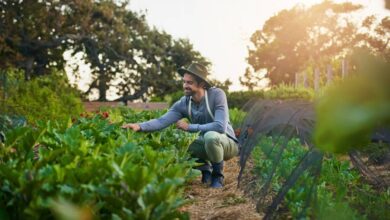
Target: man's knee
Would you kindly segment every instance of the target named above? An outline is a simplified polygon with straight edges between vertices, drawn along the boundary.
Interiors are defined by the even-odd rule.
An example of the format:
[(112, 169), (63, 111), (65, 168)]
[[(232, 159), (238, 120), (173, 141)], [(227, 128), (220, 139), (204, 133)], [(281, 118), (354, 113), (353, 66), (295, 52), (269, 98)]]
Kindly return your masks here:
[(221, 138), (221, 134), (217, 132), (213, 131), (208, 131), (210, 132), (206, 132), (204, 136), (205, 144), (205, 149), (207, 153), (208, 157), (211, 162), (219, 162), (223, 160), (223, 155), (224, 153), (223, 146), (222, 146), (220, 138)]
[(209, 131), (204, 134), (204, 138), (206, 146), (210, 144), (217, 144), (220, 140), (220, 133), (213, 131)]

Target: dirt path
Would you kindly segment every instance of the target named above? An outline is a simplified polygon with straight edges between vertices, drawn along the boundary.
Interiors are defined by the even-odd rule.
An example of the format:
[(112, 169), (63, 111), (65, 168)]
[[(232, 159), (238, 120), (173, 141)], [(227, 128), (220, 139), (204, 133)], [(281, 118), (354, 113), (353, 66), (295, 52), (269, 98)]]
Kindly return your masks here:
[(186, 190), (186, 195), (191, 201), (191, 203), (185, 206), (182, 210), (190, 212), (190, 219), (194, 220), (203, 219), (211, 220), (222, 219), (261, 219), (262, 217), (255, 210), (255, 204), (247, 197), (244, 194), (241, 190), (237, 189), (237, 176), (239, 172), (238, 157), (225, 162), (224, 174), (225, 176), (224, 184), (224, 188), (220, 189), (212, 189), (205, 185), (201, 184), (200, 177), (196, 180), (190, 183)]

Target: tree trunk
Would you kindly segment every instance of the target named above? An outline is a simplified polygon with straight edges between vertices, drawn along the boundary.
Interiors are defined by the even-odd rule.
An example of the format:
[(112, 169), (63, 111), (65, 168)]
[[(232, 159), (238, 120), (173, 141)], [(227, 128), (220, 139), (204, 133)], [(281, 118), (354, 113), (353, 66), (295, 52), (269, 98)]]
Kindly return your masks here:
[(33, 72), (33, 68), (34, 58), (32, 57), (27, 57), (23, 63), (22, 66), (23, 70), (24, 68), (25, 74), (24, 72), (25, 76), (25, 80), (28, 81), (30, 80)]
[(98, 100), (101, 101), (107, 101), (107, 96), (108, 84), (107, 80), (108, 81), (105, 73), (102, 72), (104, 71), (100, 71), (98, 82), (98, 84), (99, 98)]
[(115, 101), (119, 101), (126, 102), (135, 100), (140, 98), (147, 92), (148, 88), (149, 87), (147, 83), (143, 82), (141, 82), (141, 87), (131, 95), (127, 94), (125, 94), (121, 97), (115, 100)]

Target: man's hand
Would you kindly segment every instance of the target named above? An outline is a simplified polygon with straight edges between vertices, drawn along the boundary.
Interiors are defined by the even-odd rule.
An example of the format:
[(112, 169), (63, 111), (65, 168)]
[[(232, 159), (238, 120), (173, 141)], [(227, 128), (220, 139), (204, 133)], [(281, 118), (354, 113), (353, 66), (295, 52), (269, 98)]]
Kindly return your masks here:
[(122, 128), (127, 129), (129, 128), (136, 132), (141, 130), (140, 126), (138, 125), (140, 124), (128, 123), (130, 124), (125, 124), (121, 126)]
[(176, 125), (178, 129), (180, 129), (186, 131), (188, 130), (189, 125), (186, 121), (182, 119), (182, 120), (177, 121)]

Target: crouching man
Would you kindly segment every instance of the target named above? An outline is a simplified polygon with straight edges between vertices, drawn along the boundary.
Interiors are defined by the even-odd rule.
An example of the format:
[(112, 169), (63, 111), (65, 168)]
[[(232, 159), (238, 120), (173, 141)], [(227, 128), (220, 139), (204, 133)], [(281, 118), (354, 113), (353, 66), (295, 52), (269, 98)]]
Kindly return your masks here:
[[(226, 95), (222, 89), (212, 87), (207, 77), (209, 74), (206, 68), (202, 65), (194, 63), (187, 68), (181, 68), (177, 71), (183, 78), (183, 87), (185, 95), (172, 106), (167, 113), (159, 118), (140, 123), (132, 123), (123, 125), (122, 128), (129, 128), (135, 131), (144, 131), (146, 132), (159, 130), (165, 128), (174, 123), (176, 123), (177, 128), (189, 132), (200, 132), (198, 137), (189, 147), (189, 152), (192, 157), (197, 158), (199, 162), (204, 164), (196, 168), (202, 171), (202, 183), (209, 184), (213, 188), (223, 188), (223, 170), (224, 160), (229, 160), (238, 154), (238, 142), (229, 119), (229, 112)], [(189, 124), (182, 118), (187, 118), (190, 122)]]

